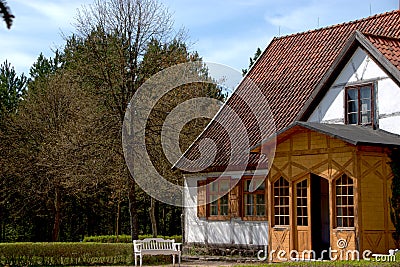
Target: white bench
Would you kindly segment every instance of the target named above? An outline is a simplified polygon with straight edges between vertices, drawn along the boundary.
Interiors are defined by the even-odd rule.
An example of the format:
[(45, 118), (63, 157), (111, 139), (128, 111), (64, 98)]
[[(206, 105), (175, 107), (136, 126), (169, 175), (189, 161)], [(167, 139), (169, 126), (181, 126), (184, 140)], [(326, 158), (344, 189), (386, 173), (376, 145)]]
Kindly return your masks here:
[(134, 240), (133, 243), (134, 248), (135, 266), (137, 266), (137, 258), (139, 255), (140, 262), (140, 266), (142, 266), (142, 255), (172, 255), (173, 259), (173, 265), (175, 265), (175, 255), (178, 255), (178, 262), (180, 267), (181, 255), (181, 243), (175, 243), (175, 240), (171, 239), (153, 238), (148, 238), (141, 240)]

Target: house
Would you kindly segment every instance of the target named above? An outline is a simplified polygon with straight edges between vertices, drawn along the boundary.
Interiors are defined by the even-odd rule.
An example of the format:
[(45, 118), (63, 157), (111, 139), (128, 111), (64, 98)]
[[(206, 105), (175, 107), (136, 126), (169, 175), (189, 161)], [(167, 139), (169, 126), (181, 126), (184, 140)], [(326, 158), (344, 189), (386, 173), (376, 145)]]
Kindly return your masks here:
[[(314, 250), (319, 256), (323, 250), (360, 251), (370, 250), (375, 253), (385, 253), (395, 245), (392, 235), (394, 227), (390, 219), (390, 204), (392, 171), (389, 164), (391, 151), (400, 147), (400, 11), (396, 10), (350, 22), (282, 37), (274, 38), (216, 116), (183, 156), (189, 160), (177, 162), (176, 167), (184, 169), (194, 168), (196, 172), (185, 171), (184, 209), (184, 240), (187, 245), (258, 248), (268, 245), (268, 251), (303, 251)], [(236, 153), (229, 153), (236, 144), (230, 138), (230, 133), (217, 122), (234, 123), (239, 118), (244, 125), (248, 139), (247, 151), (242, 151), (244, 156), (231, 158)], [(217, 154), (211, 164), (203, 166), (199, 157), (212, 148), (200, 142), (207, 139), (213, 139)], [(253, 111), (254, 106), (257, 110), (269, 110), (275, 125), (266, 131), (261, 131), (260, 122), (272, 120), (268, 114), (257, 115)], [(237, 118), (230, 117), (228, 109), (236, 114)], [(250, 96), (244, 101), (243, 96)]]

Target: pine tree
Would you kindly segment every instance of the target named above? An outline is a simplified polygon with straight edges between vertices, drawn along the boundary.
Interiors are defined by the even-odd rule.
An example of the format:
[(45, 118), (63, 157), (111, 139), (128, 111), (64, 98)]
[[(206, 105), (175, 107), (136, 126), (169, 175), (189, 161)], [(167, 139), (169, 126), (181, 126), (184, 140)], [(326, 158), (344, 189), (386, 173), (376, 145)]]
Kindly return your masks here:
[(20, 101), (25, 93), (26, 89), (27, 81), (27, 77), (22, 73), (19, 77), (15, 70), (7, 60), (0, 67), (0, 120), (6, 115), (4, 114), (9, 114), (15, 112)]
[(6, 24), (8, 29), (10, 29), (14, 18), (15, 18), (14, 15), (11, 14), (11, 11), (6, 2), (7, 1), (1, 0), (0, 3), (0, 14), (2, 15), (3, 19), (4, 20)]
[(262, 53), (261, 49), (259, 48), (257, 48), (257, 49), (253, 57), (254, 58), (250, 58), (249, 68), (247, 69), (242, 69), (242, 75), (245, 76), (249, 70), (254, 64), (260, 56)]

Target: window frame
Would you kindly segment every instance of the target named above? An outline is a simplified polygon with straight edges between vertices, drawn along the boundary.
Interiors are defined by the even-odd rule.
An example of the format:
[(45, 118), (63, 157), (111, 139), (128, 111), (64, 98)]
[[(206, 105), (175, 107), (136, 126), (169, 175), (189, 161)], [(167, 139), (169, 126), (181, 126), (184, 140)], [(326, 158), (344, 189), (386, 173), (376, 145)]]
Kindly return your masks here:
[[(334, 210), (335, 218), (335, 224), (336, 228), (343, 229), (354, 229), (355, 225), (355, 194), (354, 179), (348, 175), (344, 173), (334, 180), (334, 198), (335, 206)], [(351, 183), (343, 184), (338, 185), (338, 183), (345, 175)], [(352, 194), (348, 194), (348, 189), (350, 186), (352, 189)], [(342, 188), (341, 193), (342, 194), (338, 194), (338, 186)], [(338, 197), (341, 197), (340, 203), (347, 203), (338, 205)], [(347, 215), (351, 209), (352, 211), (352, 215)], [(351, 196), (352, 204), (348, 204)], [(343, 220), (340, 226), (339, 219), (340, 218)], [(346, 188), (346, 193), (342, 193), (344, 188)], [(339, 209), (341, 209), (341, 215), (339, 215)], [(347, 213), (345, 216), (344, 213), (345, 208)], [(343, 219), (346, 219), (346, 226)], [(352, 226), (351, 223), (349, 223), (352, 222)]]
[[(305, 180), (297, 181), (296, 184), (296, 225), (299, 226), (303, 226), (308, 227), (309, 225), (309, 216), (310, 216), (308, 208), (309, 202), (308, 204), (309, 198), (309, 179), (303, 179)], [(305, 205), (301, 202), (304, 202), (305, 200)], [(305, 187), (304, 185), (305, 182)]]
[[(290, 196), (290, 182), (282, 176), (272, 183), (272, 188), (273, 198), (272, 196), (273, 202), (273, 212), (272, 217), (274, 217), (270, 219), (273, 219), (274, 227), (288, 227), (290, 224), (290, 206), (291, 208), (290, 201), (291, 201)], [(288, 184), (286, 185), (288, 186), (281, 186), (279, 185), (278, 189), (283, 189), (287, 188), (287, 195), (280, 195), (279, 193), (278, 197), (276, 194), (275, 188), (276, 190), (275, 184), (281, 180), (281, 179)], [(279, 199), (279, 197), (283, 197), (287, 198), (287, 205), (280, 205), (282, 204), (276, 205), (277, 200), (276, 202), (277, 197)], [(287, 214), (277, 214), (275, 210), (276, 210), (277, 207), (279, 211), (280, 209), (281, 208), (288, 211)], [(280, 219), (278, 224), (277, 221), (277, 217), (281, 219), (281, 218), (285, 218), (283, 220), (285, 221), (287, 217), (287, 224), (281, 224), (281, 223)], [(280, 190), (277, 191), (280, 192)]]
[[(216, 215), (211, 214), (211, 211), (212, 203), (210, 200), (210, 196), (214, 195), (221, 196), (219, 195), (223, 193), (220, 190), (220, 183), (223, 181), (228, 181), (229, 187), (230, 189), (231, 185), (231, 178), (229, 177), (222, 177), (218, 178), (207, 178), (206, 196), (207, 206), (206, 204), (206, 209), (207, 219), (210, 220), (228, 220), (231, 218), (230, 211), (230, 190), (224, 194), (216, 200), (217, 204), (218, 214)], [(221, 214), (221, 202), (223, 198), (227, 197), (225, 198), (227, 198), (227, 214), (225, 215)], [(218, 179), (218, 190), (216, 194), (212, 193), (210, 195), (210, 188), (213, 182), (217, 181)]]
[[(267, 178), (264, 177), (264, 189), (258, 189), (258, 188), (254, 191), (253, 192), (247, 191), (245, 189), (247, 180), (248, 181), (250, 181), (255, 177), (251, 176), (244, 176), (240, 179), (242, 179), (241, 184), (241, 212), (242, 216), (241, 216), (243, 220), (250, 220), (255, 221), (262, 220), (266, 220), (268, 211), (267, 206), (268, 202), (267, 195)], [(264, 215), (257, 215), (257, 206), (259, 206), (259, 204), (257, 204), (257, 195), (263, 195), (264, 197)], [(253, 197), (253, 201), (252, 205), (247, 205), (248, 206), (252, 206), (253, 211), (253, 215), (247, 215), (246, 213), (246, 203), (245, 199), (247, 195), (251, 195)], [(254, 178), (258, 179), (257, 177)]]
[[(348, 125), (367, 125), (371, 126), (375, 128), (377, 123), (375, 122), (376, 118), (376, 109), (375, 92), (376, 84), (373, 82), (368, 82), (370, 83), (365, 83), (347, 86), (344, 88), (344, 92), (345, 124)], [(370, 114), (370, 123), (362, 123), (361, 94), (360, 89), (364, 87), (369, 87), (370, 89), (370, 109), (371, 107)], [(349, 110), (348, 105), (349, 101), (348, 96), (348, 91), (350, 90), (354, 90), (356, 89), (357, 91), (357, 123), (355, 124), (350, 124), (349, 121)]]

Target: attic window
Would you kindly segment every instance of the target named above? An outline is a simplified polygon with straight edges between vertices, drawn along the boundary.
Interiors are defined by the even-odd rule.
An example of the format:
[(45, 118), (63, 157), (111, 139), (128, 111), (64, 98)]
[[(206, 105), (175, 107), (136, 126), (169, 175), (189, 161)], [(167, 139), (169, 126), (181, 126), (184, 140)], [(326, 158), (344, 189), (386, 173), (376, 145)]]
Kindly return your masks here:
[(371, 82), (370, 84), (366, 84), (348, 87), (345, 88), (346, 105), (345, 109), (346, 117), (346, 124), (357, 125), (373, 125), (374, 117), (374, 86)]

